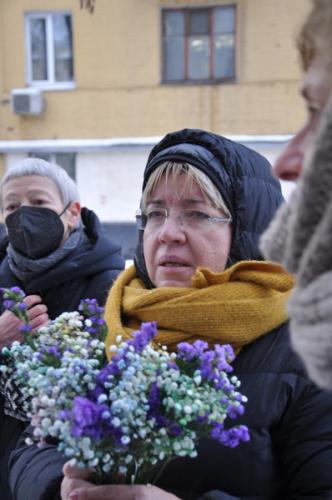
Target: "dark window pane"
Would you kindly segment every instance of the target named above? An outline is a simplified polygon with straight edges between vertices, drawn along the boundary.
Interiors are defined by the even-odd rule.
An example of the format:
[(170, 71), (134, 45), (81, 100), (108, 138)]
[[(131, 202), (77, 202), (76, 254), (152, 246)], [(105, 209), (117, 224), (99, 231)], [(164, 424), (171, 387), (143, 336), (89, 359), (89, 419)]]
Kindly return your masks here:
[(214, 8), (213, 23), (213, 33), (234, 33), (235, 29), (235, 9), (232, 5), (228, 7)]
[(72, 41), (72, 34), (71, 19), (69, 15), (52, 15), (53, 22), (54, 40), (55, 66), (55, 81), (73, 81), (73, 64)]
[(32, 18), (30, 21), (31, 34), (31, 38), (32, 76), (32, 80), (47, 80), (48, 77), (47, 72), (47, 60), (46, 37), (46, 24), (45, 19)]
[(235, 57), (234, 48), (234, 35), (219, 35), (215, 37), (214, 56), (214, 78), (230, 78), (235, 76), (235, 66), (234, 61)]
[(73, 180), (76, 180), (76, 154), (74, 153), (58, 153), (55, 155), (56, 163), (62, 167)]
[(184, 79), (184, 37), (171, 37), (164, 40), (164, 78), (167, 80), (180, 80)]
[(172, 11), (170, 12), (164, 12), (163, 21), (164, 19), (164, 36), (184, 35), (184, 17), (183, 12), (179, 11)]
[(76, 153), (35, 153), (33, 152), (28, 154), (29, 157), (42, 159), (51, 163), (55, 163), (62, 167), (68, 174), (73, 180), (76, 180)]
[(188, 44), (188, 79), (208, 79), (210, 75), (209, 67), (210, 51), (210, 44), (208, 36), (197, 36), (193, 37), (189, 37)]
[(209, 33), (209, 19), (208, 12), (206, 11), (195, 10), (191, 12), (190, 13), (190, 20), (189, 31), (190, 35), (205, 35)]
[(32, 158), (36, 158), (44, 160), (49, 162), (51, 161), (50, 156), (51, 158), (51, 155), (47, 153), (29, 153), (28, 156)]

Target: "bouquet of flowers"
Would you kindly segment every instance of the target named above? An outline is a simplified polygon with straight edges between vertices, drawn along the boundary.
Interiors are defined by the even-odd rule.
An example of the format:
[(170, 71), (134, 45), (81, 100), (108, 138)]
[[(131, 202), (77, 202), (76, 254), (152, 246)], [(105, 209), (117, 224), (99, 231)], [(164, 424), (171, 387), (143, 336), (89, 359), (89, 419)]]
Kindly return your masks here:
[[(34, 410), (34, 396), (38, 393), (47, 393), (47, 385), (53, 383), (57, 373), (57, 369), (65, 370), (67, 363), (83, 361), (96, 366), (103, 365), (106, 361), (104, 342), (107, 330), (103, 317), (103, 308), (99, 307), (95, 299), (86, 299), (81, 301), (79, 311), (62, 314), (47, 326), (39, 329), (36, 335), (32, 334), (27, 313), (27, 306), (23, 301), (25, 294), (20, 288), (14, 287), (10, 289), (0, 289), (3, 299), (3, 307), (12, 312), (22, 321), (21, 331), (24, 339), (24, 343), (13, 342), (10, 348), (6, 347), (2, 349), (0, 360), (0, 392), (5, 398), (5, 413), (23, 421), (29, 421)], [(77, 377), (73, 377), (66, 389), (74, 397), (79, 389), (86, 390), (87, 384), (85, 380), (80, 380), (77, 372)]]
[[(85, 302), (79, 313), (65, 313), (47, 327), (42, 328), (29, 344), (15, 344), (3, 354), (13, 362), (9, 373), (21, 388), (28, 401), (27, 413), (34, 427), (34, 442), (43, 443), (50, 437), (56, 438), (59, 450), (76, 465), (93, 468), (101, 481), (134, 483), (146, 481), (153, 468), (176, 457), (196, 457), (198, 440), (205, 436), (215, 439), (225, 446), (234, 447), (242, 441), (249, 441), (248, 427), (241, 425), (233, 426), (227, 425), (226, 418), (232, 419), (243, 414), (246, 397), (238, 392), (240, 381), (230, 374), (234, 353), (229, 345), (217, 345), (211, 350), (204, 341), (178, 344), (178, 353), (169, 353), (164, 346), (153, 345), (157, 332), (157, 323), (144, 323), (129, 341), (124, 342), (118, 336), (116, 345), (111, 347), (112, 357), (110, 362), (105, 363), (103, 339), (105, 335), (103, 320), (93, 311), (93, 318), (82, 319), (81, 313), (84, 307), (88, 312), (98, 305)], [(3, 374), (8, 374), (8, 363), (0, 368)]]

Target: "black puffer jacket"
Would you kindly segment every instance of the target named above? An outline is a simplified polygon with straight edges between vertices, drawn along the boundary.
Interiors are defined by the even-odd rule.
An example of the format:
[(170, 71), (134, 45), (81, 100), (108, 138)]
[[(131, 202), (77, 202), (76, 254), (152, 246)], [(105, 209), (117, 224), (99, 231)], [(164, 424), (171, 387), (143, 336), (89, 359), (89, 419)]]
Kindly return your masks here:
[[(83, 208), (81, 213), (84, 230), (88, 238), (84, 244), (79, 246), (70, 254), (45, 273), (38, 275), (25, 286), (14, 276), (9, 267), (7, 256), (3, 259), (0, 268), (0, 282), (3, 287), (19, 286), (28, 294), (39, 294), (42, 298), (43, 303), (47, 305), (50, 318), (53, 319), (63, 312), (76, 310), (82, 298), (96, 298), (100, 305), (104, 305), (109, 290), (115, 278), (124, 267), (124, 260), (121, 254), (121, 247), (109, 239), (103, 231), (96, 215), (90, 210)], [(15, 445), (17, 440), (25, 427), (24, 423), (4, 414), (3, 400), (0, 396), (0, 458), (1, 462), (0, 477), (1, 499), (6, 500), (11, 498), (8, 488), (8, 468), (7, 464), (10, 451)]]
[[(159, 478), (158, 485), (185, 500), (201, 498), (215, 500), (229, 500), (229, 495), (248, 500), (315, 499), (328, 498), (332, 487), (332, 395), (319, 390), (308, 378), (300, 361), (291, 349), (286, 323), (243, 348), (234, 363), (234, 371), (239, 377), (242, 383), (241, 391), (248, 396), (245, 413), (241, 419), (250, 429), (251, 439), (250, 443), (242, 443), (237, 449), (228, 449), (211, 440), (201, 441), (197, 459), (177, 459), (170, 463)], [(231, 251), (231, 263), (241, 260), (261, 258), (257, 245), (259, 236), (269, 222), (282, 199), (279, 182), (272, 178), (270, 167), (267, 161), (249, 149), (207, 132), (192, 130), (184, 130), (167, 136), (151, 152), (145, 173), (144, 184), (155, 166), (168, 159), (190, 162), (207, 173), (220, 191), (233, 217), (233, 241)], [(58, 497), (64, 460), (52, 445), (41, 449), (25, 446), (23, 440), (11, 457), (10, 478), (11, 486), (17, 500), (51, 500)], [(147, 276), (140, 241), (136, 257), (136, 265), (139, 273), (147, 286), (153, 286)]]

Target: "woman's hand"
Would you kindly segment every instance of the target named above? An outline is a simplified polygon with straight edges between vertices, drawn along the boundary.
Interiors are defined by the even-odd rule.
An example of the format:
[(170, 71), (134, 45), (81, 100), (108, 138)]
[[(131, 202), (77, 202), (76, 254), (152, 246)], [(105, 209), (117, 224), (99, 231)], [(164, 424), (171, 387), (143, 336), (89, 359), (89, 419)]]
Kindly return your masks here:
[(74, 467), (68, 462), (64, 465), (63, 471), (65, 476), (61, 486), (61, 496), (62, 500), (176, 500), (179, 498), (151, 485), (106, 485), (96, 486), (88, 481), (91, 471)]
[[(88, 481), (91, 475), (91, 470), (87, 469), (75, 467), (70, 464), (70, 462), (66, 462), (63, 468), (64, 478), (61, 484), (61, 500), (68, 500), (75, 497), (73, 492), (79, 490), (83, 489), (83, 491), (88, 490), (89, 488), (93, 488), (96, 486), (94, 484)], [(80, 498), (79, 496), (76, 498)]]
[(48, 323), (49, 319), (47, 312), (47, 307), (42, 301), (41, 297), (37, 295), (29, 295), (24, 298), (24, 302), (28, 305), (28, 315), (30, 324), (33, 330), (35, 330), (41, 327), (46, 325)]
[[(11, 311), (5, 310), (0, 316), (0, 348), (11, 345), (13, 341), (17, 341), (21, 342), (23, 340), (23, 336), (19, 329), (23, 322), (17, 318)], [(24, 298), (24, 302), (27, 304), (28, 308), (27, 312), (32, 329), (36, 329), (46, 324), (49, 320), (47, 312), (47, 307), (41, 303), (41, 298), (37, 295), (29, 295)]]

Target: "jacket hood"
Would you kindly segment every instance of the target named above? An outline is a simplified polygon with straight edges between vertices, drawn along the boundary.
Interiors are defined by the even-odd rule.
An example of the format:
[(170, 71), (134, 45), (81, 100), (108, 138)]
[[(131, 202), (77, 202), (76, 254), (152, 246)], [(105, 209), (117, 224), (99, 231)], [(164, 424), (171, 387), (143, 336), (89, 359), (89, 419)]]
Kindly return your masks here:
[[(273, 177), (270, 164), (264, 157), (249, 148), (218, 135), (198, 129), (186, 129), (168, 134), (151, 150), (144, 173), (143, 190), (152, 172), (162, 163), (166, 161), (176, 161), (189, 163), (204, 172), (216, 186), (232, 216), (232, 241), (228, 266), (242, 260), (264, 260), (257, 244), (259, 239), (273, 217), (283, 198), (279, 181)], [(142, 233), (140, 231), (138, 244), (135, 255), (135, 263), (138, 274), (148, 287), (153, 287), (148, 277), (143, 254)]]

